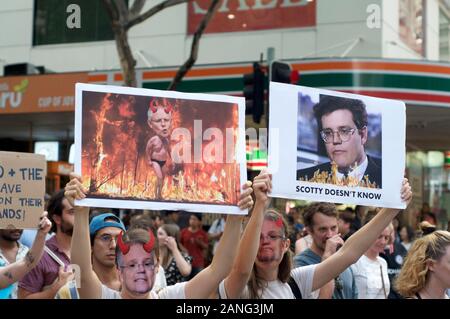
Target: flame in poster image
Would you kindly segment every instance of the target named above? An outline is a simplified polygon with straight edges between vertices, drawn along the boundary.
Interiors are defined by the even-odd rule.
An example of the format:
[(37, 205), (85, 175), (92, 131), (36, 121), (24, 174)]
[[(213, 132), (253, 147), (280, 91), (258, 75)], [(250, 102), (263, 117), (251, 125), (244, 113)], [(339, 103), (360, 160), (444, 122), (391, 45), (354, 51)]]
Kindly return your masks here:
[[(135, 200), (155, 200), (157, 178), (153, 169), (147, 161), (144, 145), (148, 139), (148, 127), (138, 123), (132, 99), (122, 99), (115, 102), (112, 94), (106, 94), (97, 110), (90, 110), (91, 120), (95, 122), (95, 132), (87, 144), (82, 146), (82, 167), (83, 183), (89, 190), (89, 197), (100, 198), (119, 198)], [(202, 158), (200, 163), (194, 163), (195, 158), (192, 153), (191, 163), (176, 164), (170, 158), (163, 166), (165, 173), (161, 191), (161, 198), (157, 201), (164, 201), (237, 205), (239, 196), (240, 182), (240, 172), (238, 163), (236, 162), (234, 146), (238, 138), (238, 130), (234, 129), (230, 143), (225, 143), (211, 152), (211, 145), (214, 141), (202, 141)], [(228, 127), (236, 127), (238, 122), (238, 106), (232, 108), (232, 114), (229, 118)], [(193, 144), (191, 140), (181, 140), (171, 142), (189, 144), (190, 148), (182, 148), (193, 150)], [(173, 120), (176, 127), (181, 122), (179, 113), (175, 111)], [(232, 154), (232, 159), (227, 161), (226, 154)], [(217, 158), (222, 151), (223, 158)], [(210, 152), (205, 151), (209, 145)], [(214, 162), (215, 157), (219, 162)]]
[[(331, 166), (331, 174), (326, 171), (320, 171), (319, 169), (315, 171), (313, 177), (309, 179), (300, 177), (298, 181), (305, 181), (310, 182), (331, 184), (340, 186), (344, 186), (357, 187), (355, 186), (370, 188), (379, 188), (375, 182), (370, 182), (368, 175), (364, 175), (361, 180), (352, 176), (349, 176), (341, 178), (338, 177), (338, 167), (336, 163), (332, 161)], [(350, 172), (356, 169), (358, 166), (356, 162), (352, 168), (351, 166)]]

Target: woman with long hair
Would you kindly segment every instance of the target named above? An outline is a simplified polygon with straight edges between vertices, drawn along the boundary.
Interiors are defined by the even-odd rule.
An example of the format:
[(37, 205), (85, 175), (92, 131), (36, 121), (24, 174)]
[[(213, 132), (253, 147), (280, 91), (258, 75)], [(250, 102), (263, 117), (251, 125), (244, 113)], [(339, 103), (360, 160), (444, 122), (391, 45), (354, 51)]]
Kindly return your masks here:
[[(358, 299), (387, 299), (390, 289), (390, 281), (388, 275), (388, 268), (386, 260), (379, 256), (379, 254), (384, 252), (386, 246), (391, 243), (392, 234), (395, 230), (391, 222), (381, 233), (368, 249), (351, 268), (355, 278), (355, 282), (358, 290)], [(364, 219), (363, 224), (364, 225), (368, 224), (376, 215), (378, 211), (369, 211)]]
[(401, 244), (404, 246), (407, 251), (409, 250), (413, 242), (414, 242), (415, 236), (414, 230), (408, 225), (404, 225), (404, 226), (400, 228), (400, 230), (399, 235), (401, 240)]
[[(356, 262), (378, 237), (381, 232), (388, 226), (399, 211), (398, 209), (383, 209), (366, 225), (349, 238), (339, 250), (330, 256), (323, 256), (323, 261), (318, 264), (292, 269), (289, 250), (290, 242), (287, 236), (287, 225), (279, 213), (265, 210), (269, 203), (269, 194), (272, 188), (271, 177), (269, 173), (263, 171), (254, 179), (253, 188), (256, 200), (251, 217), (242, 236), (237, 255), (231, 273), (219, 284), (219, 294), (221, 298), (256, 298), (260, 299), (275, 298), (291, 299), (296, 298), (312, 298), (312, 292), (326, 285), (352, 264)], [(409, 185), (405, 179), (400, 197), (407, 203), (411, 200), (412, 194)]]
[(449, 299), (446, 290), (450, 288), (450, 232), (446, 231), (436, 231), (432, 233), (416, 240), (411, 247), (407, 255), (400, 273), (395, 284), (398, 292), (403, 296), (407, 298), (428, 299)]
[(168, 286), (184, 281), (190, 275), (192, 268), (191, 264), (192, 260), (192, 257), (188, 255), (186, 250), (180, 243), (180, 231), (178, 226), (173, 224), (163, 224), (157, 229), (157, 234), (159, 245), (161, 265), (164, 269), (167, 283)]

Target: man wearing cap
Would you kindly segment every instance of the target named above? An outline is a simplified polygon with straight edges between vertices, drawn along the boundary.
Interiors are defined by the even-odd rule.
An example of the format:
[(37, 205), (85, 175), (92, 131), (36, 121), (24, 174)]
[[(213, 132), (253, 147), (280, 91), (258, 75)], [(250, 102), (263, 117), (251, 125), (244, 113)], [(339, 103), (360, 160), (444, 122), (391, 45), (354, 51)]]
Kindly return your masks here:
[(117, 236), (123, 231), (125, 231), (124, 225), (120, 219), (111, 213), (103, 213), (92, 218), (90, 224), (90, 234), (92, 254), (92, 267), (102, 284), (103, 284), (109, 288), (120, 291), (121, 286), (115, 264)]

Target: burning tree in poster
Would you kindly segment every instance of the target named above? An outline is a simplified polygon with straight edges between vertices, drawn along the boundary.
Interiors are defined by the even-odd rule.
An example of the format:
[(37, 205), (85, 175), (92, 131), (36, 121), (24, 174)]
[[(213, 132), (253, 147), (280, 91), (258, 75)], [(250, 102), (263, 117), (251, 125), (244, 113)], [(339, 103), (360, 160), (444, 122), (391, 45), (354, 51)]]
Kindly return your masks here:
[[(237, 195), (239, 188), (239, 166), (236, 160), (234, 146), (237, 140), (238, 109), (236, 104), (220, 102), (189, 100), (91, 92), (84, 92), (83, 99), (82, 171), (84, 185), (89, 188), (89, 196), (100, 198), (115, 198), (145, 200), (184, 201), (191, 202), (225, 204), (233, 205), (237, 203)], [(162, 105), (167, 102), (173, 107), (170, 111), (170, 128), (151, 126), (151, 116), (158, 110), (150, 107), (151, 103), (155, 103), (155, 99)], [(147, 151), (151, 140), (160, 140), (159, 147), (166, 145), (169, 156), (162, 158), (157, 156), (159, 152)], [(203, 136), (212, 128), (223, 135), (205, 140)], [(174, 161), (171, 155), (178, 152), (183, 161)], [(197, 121), (201, 121), (203, 127), (199, 132), (193, 124)], [(226, 143), (225, 132), (231, 132), (231, 143)], [(201, 145), (200, 158), (196, 147), (191, 147), (200, 141)], [(164, 116), (169, 114), (168, 108), (162, 108), (160, 113)], [(157, 172), (158, 167), (162, 169), (163, 175)], [(174, 134), (181, 131), (186, 134)]]

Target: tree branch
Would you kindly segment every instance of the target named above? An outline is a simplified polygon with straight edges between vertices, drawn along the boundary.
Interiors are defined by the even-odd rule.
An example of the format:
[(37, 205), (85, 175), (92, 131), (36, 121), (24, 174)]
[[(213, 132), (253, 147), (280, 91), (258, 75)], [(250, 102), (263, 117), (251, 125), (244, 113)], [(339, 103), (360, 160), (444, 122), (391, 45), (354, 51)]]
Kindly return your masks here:
[(132, 5), (130, 9), (129, 8), (129, 13), (128, 20), (131, 20), (137, 17), (141, 11), (145, 4), (145, 0), (135, 0)]
[(116, 7), (119, 14), (119, 20), (121, 24), (122, 25), (124, 26), (128, 21), (129, 11), (128, 13), (128, 8), (124, 0), (114, 0), (115, 4)]
[(131, 19), (126, 23), (125, 28), (127, 31), (132, 27), (135, 25), (140, 23), (157, 13), (166, 8), (191, 1), (193, 0), (167, 0), (157, 5), (156, 5), (141, 15), (135, 18)]
[(116, 9), (116, 7), (112, 2), (111, 0), (104, 0), (102, 1), (107, 12), (111, 20), (111, 24), (114, 25), (114, 22), (119, 20), (119, 15)]
[(125, 0), (103, 0), (103, 3), (110, 17), (112, 28), (114, 35), (120, 63), (124, 79), (124, 82), (126, 86), (136, 87), (137, 84), (135, 71), (136, 61), (133, 56), (128, 40), (128, 35), (125, 27), (128, 17), (128, 9), (124, 1)]
[(207, 12), (204, 16), (197, 29), (194, 34), (192, 42), (190, 55), (186, 62), (181, 66), (168, 88), (168, 90), (175, 90), (177, 85), (180, 83), (185, 74), (189, 71), (196, 61), (198, 56), (198, 51), (199, 47), (200, 39), (204, 31), (208, 25), (211, 19), (218, 8), (220, 0), (212, 0)]

